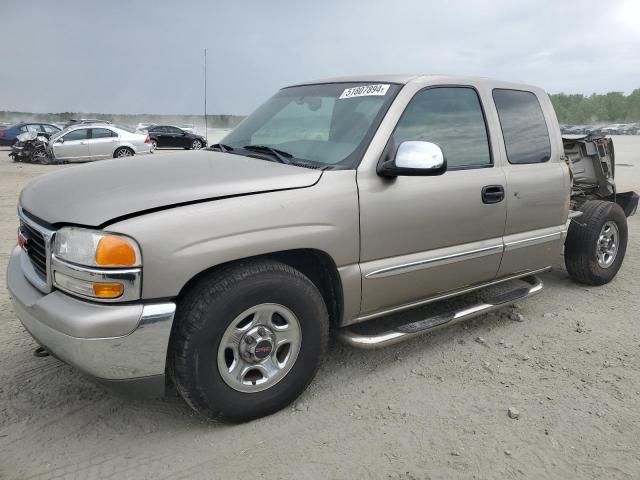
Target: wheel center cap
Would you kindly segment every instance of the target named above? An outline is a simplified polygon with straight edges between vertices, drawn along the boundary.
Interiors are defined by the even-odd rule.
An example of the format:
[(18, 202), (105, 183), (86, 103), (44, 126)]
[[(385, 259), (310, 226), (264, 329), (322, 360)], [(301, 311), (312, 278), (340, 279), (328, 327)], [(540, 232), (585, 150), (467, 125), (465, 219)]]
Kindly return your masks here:
[(254, 363), (260, 362), (267, 358), (273, 353), (275, 340), (274, 335), (269, 329), (263, 326), (258, 326), (245, 333), (240, 343), (240, 350), (245, 360)]
[(269, 356), (273, 350), (273, 343), (269, 340), (260, 340), (256, 345), (254, 349), (254, 353), (255, 357), (259, 359), (263, 359)]

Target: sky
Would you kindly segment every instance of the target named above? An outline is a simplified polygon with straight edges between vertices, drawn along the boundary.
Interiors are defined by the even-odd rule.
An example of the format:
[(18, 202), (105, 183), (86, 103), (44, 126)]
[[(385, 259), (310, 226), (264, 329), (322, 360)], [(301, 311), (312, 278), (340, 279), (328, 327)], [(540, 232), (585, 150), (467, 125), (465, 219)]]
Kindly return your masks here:
[(599, 1), (533, 0), (438, 1), (420, 0), (312, 0), (239, 0), (222, 2), (213, 0), (152, 1), (142, 0), (2, 0), (0, 15), (0, 110), (43, 112), (75, 111), (117, 113), (193, 114), (203, 113), (203, 50), (207, 48), (208, 114), (248, 114), (281, 87), (299, 82), (343, 75), (381, 73), (433, 73), (481, 76), (537, 84), (551, 93), (604, 93), (610, 91), (630, 92), (640, 86), (640, 0)]

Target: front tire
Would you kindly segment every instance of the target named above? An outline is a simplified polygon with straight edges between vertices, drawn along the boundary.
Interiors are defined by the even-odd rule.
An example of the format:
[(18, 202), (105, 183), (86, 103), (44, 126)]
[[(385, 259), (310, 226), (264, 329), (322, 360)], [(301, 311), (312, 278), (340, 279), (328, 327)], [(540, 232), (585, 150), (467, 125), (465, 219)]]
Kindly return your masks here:
[(584, 203), (580, 208), (583, 214), (572, 221), (569, 227), (565, 247), (565, 265), (570, 276), (578, 282), (590, 285), (602, 285), (608, 283), (615, 277), (621, 266), (625, 255), (628, 237), (627, 220), (623, 210), (617, 203), (607, 201), (591, 200)]
[(194, 139), (192, 143), (190, 148), (194, 150), (198, 150), (202, 148), (203, 145), (201, 141), (197, 139)]
[(299, 271), (279, 262), (268, 260), (241, 263), (207, 275), (195, 284), (180, 301), (170, 344), (169, 370), (177, 390), (192, 408), (209, 419), (231, 422), (242, 422), (274, 413), (294, 401), (307, 387), (315, 375), (328, 344), (329, 319), (322, 296), (313, 283)]

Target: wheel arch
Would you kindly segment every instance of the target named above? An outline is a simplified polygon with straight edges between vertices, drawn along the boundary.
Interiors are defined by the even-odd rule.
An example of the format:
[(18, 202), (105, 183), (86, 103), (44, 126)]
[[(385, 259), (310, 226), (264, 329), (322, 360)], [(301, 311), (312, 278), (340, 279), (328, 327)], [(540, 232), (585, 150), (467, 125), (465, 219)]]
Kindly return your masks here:
[(177, 298), (178, 302), (198, 281), (214, 272), (223, 270), (235, 264), (267, 259), (279, 261), (298, 270), (310, 279), (319, 290), (325, 302), (332, 327), (341, 324), (344, 312), (344, 297), (342, 281), (335, 262), (329, 254), (322, 250), (311, 248), (300, 248), (273, 252), (231, 260), (202, 270), (187, 281), (180, 290)]

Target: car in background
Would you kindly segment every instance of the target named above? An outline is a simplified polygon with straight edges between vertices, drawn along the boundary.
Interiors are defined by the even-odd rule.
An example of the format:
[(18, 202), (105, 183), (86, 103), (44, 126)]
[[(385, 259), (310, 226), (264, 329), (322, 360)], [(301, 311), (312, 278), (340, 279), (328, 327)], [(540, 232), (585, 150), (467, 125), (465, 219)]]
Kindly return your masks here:
[(100, 124), (111, 124), (112, 122), (107, 120), (95, 119), (69, 119), (64, 127), (68, 127), (73, 125)]
[(138, 132), (149, 130), (147, 129), (156, 125), (155, 123), (138, 123), (135, 129)]
[(598, 132), (603, 134), (606, 135), (617, 135), (621, 134), (623, 130), (627, 125), (625, 124), (610, 124), (602, 127), (598, 129)]
[(207, 146), (206, 139), (202, 136), (191, 133), (177, 127), (164, 125), (158, 125), (147, 129), (153, 149), (160, 148), (180, 148), (198, 150)]
[(630, 123), (632, 124), (627, 124), (622, 130), (620, 133), (624, 135), (636, 135), (640, 134), (640, 123)]
[(56, 160), (66, 163), (71, 162), (82, 162), (112, 158), (128, 157), (138, 154), (151, 153), (151, 141), (148, 135), (135, 132), (125, 127), (104, 123), (102, 124), (81, 124), (72, 126), (51, 137), (49, 146), (50, 152)]
[(12, 146), (17, 140), (17, 136), (23, 133), (31, 131), (37, 132), (41, 136), (49, 137), (61, 131), (60, 128), (52, 124), (36, 122), (22, 122), (8, 127), (4, 129), (0, 130), (0, 146)]

